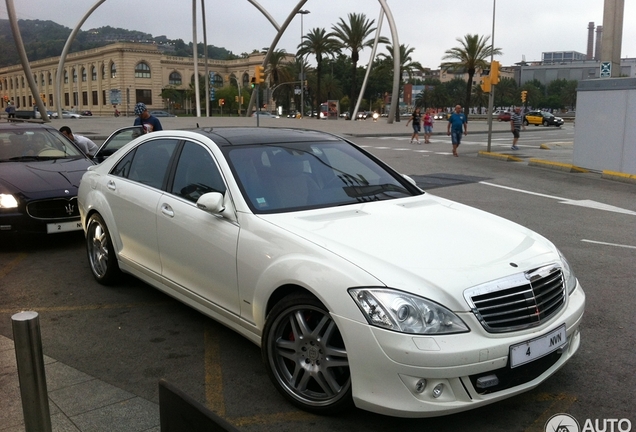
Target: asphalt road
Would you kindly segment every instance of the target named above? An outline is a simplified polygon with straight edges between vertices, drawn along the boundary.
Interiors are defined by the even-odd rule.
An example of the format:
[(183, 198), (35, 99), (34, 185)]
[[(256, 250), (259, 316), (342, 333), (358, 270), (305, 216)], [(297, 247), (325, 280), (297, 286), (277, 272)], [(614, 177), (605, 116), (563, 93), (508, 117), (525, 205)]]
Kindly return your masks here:
[[(84, 372), (151, 401), (158, 402), (157, 380), (164, 377), (244, 431), (374, 431), (413, 430), (507, 432), (512, 431), (543, 432), (545, 423), (553, 414), (570, 413), (582, 423), (587, 419), (629, 419), (636, 429), (636, 410), (632, 395), (636, 385), (636, 350), (633, 288), (636, 284), (636, 185), (604, 180), (597, 174), (574, 174), (477, 157), (486, 137), (467, 136), (458, 158), (450, 157), (450, 144), (444, 136), (435, 137), (432, 145), (411, 145), (407, 138), (385, 137), (353, 139), (403, 173), (410, 175), (428, 192), (474, 206), (523, 224), (551, 239), (569, 259), (587, 295), (587, 306), (582, 328), (582, 347), (572, 361), (537, 389), (487, 407), (442, 418), (422, 419), (397, 419), (357, 410), (335, 417), (319, 417), (296, 410), (279, 395), (267, 377), (258, 348), (235, 333), (133, 278), (125, 278), (116, 288), (98, 285), (89, 273), (82, 233), (66, 234), (0, 245), (0, 334), (12, 338), (10, 316), (21, 309), (39, 311), (45, 354)], [(526, 146), (534, 146), (547, 141), (567, 145), (570, 129), (564, 129), (533, 139), (530, 130), (522, 136), (520, 155)], [(501, 151), (510, 145), (501, 136)]]

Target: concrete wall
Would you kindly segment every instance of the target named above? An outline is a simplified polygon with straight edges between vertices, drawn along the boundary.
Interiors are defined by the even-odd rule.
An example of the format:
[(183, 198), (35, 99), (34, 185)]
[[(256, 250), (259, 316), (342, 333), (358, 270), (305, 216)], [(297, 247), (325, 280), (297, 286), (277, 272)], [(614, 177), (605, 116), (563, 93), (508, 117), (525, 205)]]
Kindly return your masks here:
[(631, 174), (636, 174), (636, 100), (636, 78), (609, 78), (592, 80), (580, 81), (577, 94), (576, 119), (573, 158), (573, 164), (585, 168), (601, 171), (607, 170)]

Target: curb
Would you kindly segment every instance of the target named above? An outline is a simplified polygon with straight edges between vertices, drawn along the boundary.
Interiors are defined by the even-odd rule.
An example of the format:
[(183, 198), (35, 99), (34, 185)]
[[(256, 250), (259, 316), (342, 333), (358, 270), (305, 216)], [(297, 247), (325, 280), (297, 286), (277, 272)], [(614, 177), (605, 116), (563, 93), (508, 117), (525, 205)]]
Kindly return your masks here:
[(508, 154), (490, 152), (484, 151), (479, 151), (478, 154), (479, 157), (486, 157), (504, 161), (511, 162), (520, 162), (524, 161), (522, 159), (515, 156), (507, 155)]
[(531, 158), (528, 164), (531, 166), (537, 166), (552, 169), (568, 172), (579, 173), (588, 173), (589, 170), (570, 164), (556, 162), (539, 159)]
[(636, 184), (636, 175), (628, 174), (619, 172), (604, 170), (602, 173), (601, 177), (605, 179), (613, 180), (627, 183), (631, 183)]

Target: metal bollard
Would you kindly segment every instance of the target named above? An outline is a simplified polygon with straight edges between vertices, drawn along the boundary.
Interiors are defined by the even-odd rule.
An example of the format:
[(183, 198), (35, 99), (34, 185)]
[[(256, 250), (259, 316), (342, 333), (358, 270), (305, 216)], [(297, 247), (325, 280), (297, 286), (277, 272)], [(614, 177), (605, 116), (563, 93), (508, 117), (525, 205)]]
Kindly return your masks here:
[(23, 412), (26, 432), (48, 432), (52, 431), (42, 347), (38, 313), (31, 311), (17, 313), (12, 316), (12, 324)]

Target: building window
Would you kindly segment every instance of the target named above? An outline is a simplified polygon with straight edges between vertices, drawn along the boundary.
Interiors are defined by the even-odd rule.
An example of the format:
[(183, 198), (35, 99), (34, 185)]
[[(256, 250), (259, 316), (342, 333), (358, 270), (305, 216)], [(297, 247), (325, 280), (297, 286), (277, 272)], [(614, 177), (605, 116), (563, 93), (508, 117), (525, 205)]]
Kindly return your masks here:
[(101, 72), (102, 80), (106, 80), (106, 78), (107, 78), (105, 65), (102, 64), (101, 67)]
[(40, 78), (41, 82), (41, 86), (44, 87), (45, 85), (45, 74), (43, 73), (41, 73)]
[(106, 105), (106, 90), (102, 90), (102, 103), (103, 101), (102, 105)]
[(96, 91), (92, 91), (91, 96), (91, 105), (96, 106), (100, 105), (99, 104), (98, 99), (98, 92)]
[(82, 105), (84, 106), (88, 105), (88, 92), (84, 91), (82, 93)]
[(112, 78), (116, 78), (117, 74), (117, 71), (115, 63), (112, 63), (110, 67), (110, 77)]
[(78, 79), (77, 72), (75, 68), (73, 68), (72, 71), (72, 75), (73, 83), (76, 83)]
[(64, 104), (65, 106), (69, 106), (70, 104), (70, 102), (69, 93), (65, 93), (64, 96), (65, 103)]
[(91, 69), (91, 80), (93, 81), (97, 81), (97, 70), (95, 66), (92, 66)]
[(216, 73), (213, 75), (212, 82), (213, 87), (214, 87), (218, 88), (223, 86), (223, 78), (220, 74)]
[(87, 80), (87, 75), (86, 68), (82, 67), (81, 72), (81, 76), (82, 82), (86, 82)]
[(66, 70), (64, 73), (64, 83), (67, 84), (69, 83), (68, 73)]
[(242, 77), (242, 85), (243, 87), (247, 87), (250, 83), (250, 78), (248, 73), (244, 73)]
[(172, 72), (169, 76), (169, 84), (172, 85), (181, 85), (182, 83), (182, 78), (180, 73), (176, 72)]
[(137, 78), (151, 78), (151, 76), (150, 67), (145, 62), (141, 62), (136, 65), (134, 74), (136, 79)]
[(48, 75), (48, 84), (51, 85), (52, 85), (52, 73), (49, 72)]
[(136, 103), (137, 103), (141, 102), (147, 105), (152, 105), (152, 95), (151, 90), (145, 89), (137, 89), (136, 92)]
[(25, 77), (21, 77), (21, 87), (24, 88), (25, 88)]

